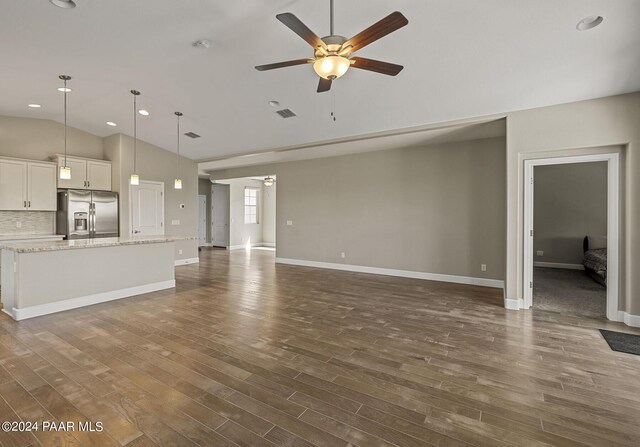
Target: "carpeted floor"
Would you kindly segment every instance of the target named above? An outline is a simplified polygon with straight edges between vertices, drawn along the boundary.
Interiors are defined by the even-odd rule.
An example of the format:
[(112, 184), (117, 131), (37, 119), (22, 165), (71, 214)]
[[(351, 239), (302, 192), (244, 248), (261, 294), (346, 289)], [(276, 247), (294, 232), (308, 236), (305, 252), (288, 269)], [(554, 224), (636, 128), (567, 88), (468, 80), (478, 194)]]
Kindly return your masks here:
[(535, 267), (534, 274), (533, 308), (543, 310), (557, 312), (568, 315), (577, 315), (595, 317), (606, 317), (606, 289), (588, 276), (584, 271), (576, 270), (545, 268)]

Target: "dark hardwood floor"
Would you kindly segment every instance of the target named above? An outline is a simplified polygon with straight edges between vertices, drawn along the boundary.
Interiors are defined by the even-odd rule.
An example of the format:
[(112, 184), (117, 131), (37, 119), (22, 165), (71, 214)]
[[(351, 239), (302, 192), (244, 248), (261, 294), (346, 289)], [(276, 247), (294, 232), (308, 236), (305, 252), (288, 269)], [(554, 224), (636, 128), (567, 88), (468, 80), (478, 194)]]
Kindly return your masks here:
[(16, 323), (4, 314), (0, 318), (0, 421), (102, 421), (103, 432), (0, 432), (1, 446), (277, 446), (542, 446), (640, 446), (640, 357), (611, 351), (596, 329), (601, 327), (639, 333), (623, 325), (538, 311), (505, 311), (501, 291), (486, 288), (280, 265), (274, 266), (274, 252), (202, 250), (200, 264), (177, 268), (177, 288)]

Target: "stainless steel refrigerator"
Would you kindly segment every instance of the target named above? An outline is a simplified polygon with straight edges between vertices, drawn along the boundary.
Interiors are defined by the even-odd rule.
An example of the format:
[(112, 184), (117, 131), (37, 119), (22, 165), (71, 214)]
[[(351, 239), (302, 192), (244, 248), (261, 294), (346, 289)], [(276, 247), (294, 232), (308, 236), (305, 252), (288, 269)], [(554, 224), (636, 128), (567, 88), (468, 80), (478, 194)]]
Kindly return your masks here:
[(80, 239), (110, 237), (119, 237), (118, 194), (113, 192), (78, 190), (66, 190), (58, 192), (58, 209), (56, 214), (57, 234), (65, 235), (65, 239)]

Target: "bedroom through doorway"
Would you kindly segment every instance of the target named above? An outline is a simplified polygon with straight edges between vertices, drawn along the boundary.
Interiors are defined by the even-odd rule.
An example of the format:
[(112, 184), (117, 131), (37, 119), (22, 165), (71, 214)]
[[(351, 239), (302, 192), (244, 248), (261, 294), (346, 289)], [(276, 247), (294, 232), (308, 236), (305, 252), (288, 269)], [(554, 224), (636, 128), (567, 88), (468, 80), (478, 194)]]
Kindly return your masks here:
[[(603, 154), (599, 156), (565, 157), (556, 159), (530, 160), (526, 161), (526, 170), (529, 184), (525, 193), (525, 210), (529, 236), (525, 249), (525, 308), (568, 315), (607, 318), (617, 320), (617, 274), (612, 291), (610, 278), (612, 269), (617, 273), (617, 262), (611, 262), (612, 246), (617, 260), (617, 231), (611, 232), (611, 225), (617, 229), (618, 197), (618, 154)], [(610, 203), (614, 197), (616, 203)]]

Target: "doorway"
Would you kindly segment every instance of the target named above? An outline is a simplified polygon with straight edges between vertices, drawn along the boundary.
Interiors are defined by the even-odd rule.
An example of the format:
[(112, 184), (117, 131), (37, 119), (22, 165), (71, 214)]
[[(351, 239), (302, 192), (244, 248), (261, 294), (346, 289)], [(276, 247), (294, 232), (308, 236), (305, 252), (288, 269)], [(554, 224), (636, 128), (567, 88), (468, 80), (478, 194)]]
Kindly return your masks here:
[[(595, 316), (596, 312), (614, 321), (618, 321), (619, 223), (619, 153), (614, 153), (525, 160), (524, 273), (524, 308), (540, 308), (549, 310), (556, 306), (565, 313)], [(568, 197), (572, 187), (555, 185), (555, 191), (545, 191), (537, 181), (552, 181), (553, 177), (564, 181), (571, 178), (569, 166), (579, 166), (575, 171), (596, 172), (602, 166), (604, 179), (600, 186), (606, 190), (596, 193), (601, 197), (593, 200), (604, 203), (593, 203), (591, 207), (601, 209), (605, 216), (599, 216), (603, 221), (599, 224), (595, 223), (590, 227), (585, 227), (583, 222), (575, 222), (588, 214), (593, 214), (593, 209), (588, 209), (589, 199), (586, 194), (595, 194), (592, 189), (582, 197), (577, 189), (573, 191), (573, 198)], [(600, 276), (604, 273), (604, 279), (598, 284), (597, 278), (588, 276), (587, 250), (593, 250), (603, 261), (599, 269)], [(567, 223), (557, 236), (545, 241), (549, 228), (561, 226), (567, 216), (572, 217), (574, 226), (582, 229), (567, 237)], [(536, 194), (549, 197), (556, 205), (563, 204), (549, 215), (549, 210), (537, 209), (541, 202), (536, 200)], [(544, 261), (545, 254), (557, 256)], [(603, 297), (607, 303), (597, 303)], [(598, 291), (605, 287), (604, 293)], [(553, 304), (554, 299), (560, 300)]]
[(211, 244), (215, 247), (228, 247), (229, 243), (229, 222), (230, 190), (229, 185), (214, 183), (212, 186), (211, 198)]
[(164, 182), (144, 181), (140, 180), (139, 185), (129, 185), (129, 196), (131, 223), (131, 235), (138, 236), (164, 235)]
[(202, 247), (207, 245), (206, 238), (206, 228), (207, 224), (206, 209), (206, 195), (198, 195), (199, 224), (198, 227), (198, 246)]

